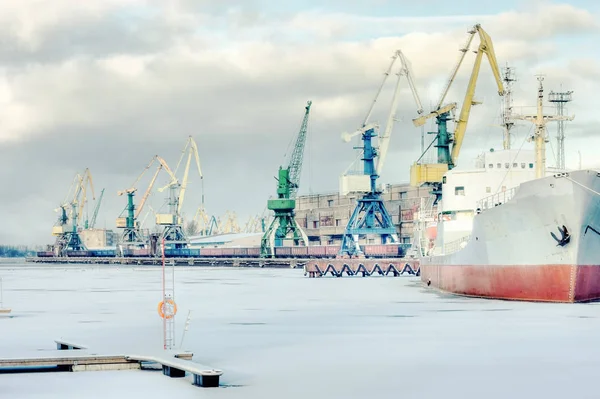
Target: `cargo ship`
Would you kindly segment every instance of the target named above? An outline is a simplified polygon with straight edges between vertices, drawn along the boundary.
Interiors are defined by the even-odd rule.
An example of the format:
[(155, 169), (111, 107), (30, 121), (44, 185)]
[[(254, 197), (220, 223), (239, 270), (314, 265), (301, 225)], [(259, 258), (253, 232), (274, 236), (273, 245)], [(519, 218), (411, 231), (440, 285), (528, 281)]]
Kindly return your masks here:
[[(600, 298), (600, 173), (595, 170), (568, 171), (545, 167), (545, 125), (547, 118), (541, 114), (543, 90), (541, 83), (538, 92), (538, 117), (531, 120), (536, 124), (535, 151), (510, 149), (484, 152), (478, 159), (475, 168), (455, 168), (445, 173), (442, 182), (442, 196), (437, 211), (437, 219), (429, 228), (430, 245), (420, 254), (421, 279), (426, 285), (454, 294), (477, 297), (512, 300), (556, 302), (583, 302)], [(435, 233), (431, 235), (431, 226), (435, 227)]]

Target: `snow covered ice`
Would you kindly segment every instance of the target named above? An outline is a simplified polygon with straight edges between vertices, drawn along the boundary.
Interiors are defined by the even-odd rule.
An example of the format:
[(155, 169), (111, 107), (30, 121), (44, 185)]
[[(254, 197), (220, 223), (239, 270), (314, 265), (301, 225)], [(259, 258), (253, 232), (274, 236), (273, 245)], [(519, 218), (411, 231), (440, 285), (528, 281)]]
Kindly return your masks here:
[[(503, 398), (597, 398), (595, 379), (600, 364), (598, 304), (541, 304), (474, 299), (442, 294), (423, 286), (417, 277), (356, 277), (308, 279), (300, 269), (252, 269), (176, 267), (175, 300), (178, 306), (175, 334), (178, 347), (189, 309), (193, 315), (182, 347), (193, 352), (195, 361), (224, 371), (220, 388), (201, 388), (191, 385), (191, 375), (183, 379), (170, 379), (158, 371), (97, 371), (70, 373), (0, 374), (0, 399), (9, 398), (204, 398)], [(0, 354), (55, 349), (54, 339), (63, 337), (99, 350), (105, 346), (129, 353), (162, 349), (162, 322), (156, 310), (161, 298), (161, 267), (35, 265), (14, 263), (0, 266), (4, 289), (4, 305), (13, 309), (10, 315), (0, 315)]]

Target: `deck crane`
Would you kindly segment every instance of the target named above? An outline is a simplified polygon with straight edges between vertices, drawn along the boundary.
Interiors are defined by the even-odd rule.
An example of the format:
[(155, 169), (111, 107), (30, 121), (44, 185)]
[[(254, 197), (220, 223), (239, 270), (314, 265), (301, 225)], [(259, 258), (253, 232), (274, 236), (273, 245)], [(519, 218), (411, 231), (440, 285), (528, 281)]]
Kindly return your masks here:
[[(174, 174), (175, 176), (187, 152), (187, 159), (182, 180), (180, 182), (176, 178), (164, 187), (158, 188), (161, 192), (168, 188), (169, 190), (169, 213), (161, 214), (156, 214), (156, 224), (163, 227), (160, 244), (161, 246), (164, 238), (166, 248), (186, 248), (188, 245), (188, 239), (183, 227), (182, 210), (184, 200), (187, 187), (192, 156), (194, 157), (202, 185), (203, 183), (203, 178), (197, 146), (192, 136), (189, 136), (175, 170)], [(204, 191), (202, 186), (202, 206), (204, 206)]]
[[(504, 96), (504, 88), (491, 38), (477, 23), (468, 31), (469, 35), (466, 44), (460, 49), (461, 53), (458, 62), (453, 69), (439, 100), (434, 110), (430, 113), (413, 119), (414, 126), (422, 126), (428, 119), (435, 117), (438, 128), (433, 142), (437, 141), (437, 163), (431, 164), (422, 164), (415, 162), (411, 167), (411, 185), (420, 186), (425, 184), (433, 186), (432, 194), (436, 197), (436, 203), (441, 197), (441, 186), (443, 174), (455, 166), (461, 149), (472, 105), (481, 104), (473, 100), (482, 60), (484, 53), (487, 57), (497, 85), (499, 95)], [(454, 134), (449, 133), (447, 127), (447, 121), (452, 120), (450, 115), (457, 107), (456, 102), (442, 105), (476, 34), (480, 35), (480, 43), (476, 52), (476, 57), (458, 120), (456, 121)], [(450, 143), (452, 143), (452, 148), (450, 151)], [(421, 154), (420, 160), (425, 154)]]
[[(116, 192), (120, 196), (127, 193), (128, 201), (125, 209), (117, 219), (116, 224), (117, 228), (123, 229), (121, 236), (121, 242), (123, 246), (142, 248), (147, 247), (148, 243), (146, 239), (141, 232), (139, 224), (137, 220), (155, 183), (159, 173), (163, 169), (167, 172), (172, 182), (177, 180), (165, 160), (157, 155), (155, 155), (130, 188)], [(134, 204), (133, 198), (137, 190), (136, 186), (147, 170), (153, 165), (156, 160), (159, 164), (156, 171), (152, 178), (150, 183), (137, 208)], [(120, 216), (127, 210), (127, 217)]]
[[(360, 128), (352, 134), (342, 133), (342, 139), (348, 142), (355, 136), (360, 134), (364, 146), (355, 148), (362, 149), (363, 174), (356, 176), (342, 176), (341, 188), (344, 192), (344, 181), (349, 182), (352, 177), (355, 182), (352, 186), (355, 190), (363, 192), (363, 196), (359, 199), (345, 229), (339, 254), (343, 256), (359, 256), (363, 253), (359, 244), (360, 238), (370, 235), (379, 236), (383, 245), (389, 242), (398, 242), (397, 232), (395, 227), (380, 195), (381, 191), (377, 187), (376, 182), (384, 164), (393, 124), (396, 119), (396, 111), (400, 84), (402, 76), (406, 76), (417, 106), (417, 113), (422, 113), (423, 109), (414, 82), (413, 74), (409, 62), (400, 50), (395, 50), (390, 65), (384, 74), (383, 81)], [(379, 125), (369, 121), (378, 98), (396, 60), (400, 60), (401, 66), (394, 92), (385, 130), (383, 134), (378, 136), (375, 131), (379, 129)], [(372, 141), (373, 137), (378, 137), (378, 148), (374, 147)], [(375, 162), (376, 156), (378, 158), (376, 167)]]
[(282, 246), (284, 241), (291, 238), (293, 245), (308, 245), (308, 238), (306, 234), (297, 223), (295, 219), (295, 200), (299, 186), (303, 160), (303, 156), (306, 139), (309, 115), (312, 101), (308, 101), (306, 106), (304, 115), (287, 168), (279, 167), (278, 175), (277, 198), (268, 200), (267, 205), (268, 209), (274, 211), (274, 218), (269, 226), (264, 233), (261, 239), (261, 257), (274, 257), (275, 253), (275, 247)]

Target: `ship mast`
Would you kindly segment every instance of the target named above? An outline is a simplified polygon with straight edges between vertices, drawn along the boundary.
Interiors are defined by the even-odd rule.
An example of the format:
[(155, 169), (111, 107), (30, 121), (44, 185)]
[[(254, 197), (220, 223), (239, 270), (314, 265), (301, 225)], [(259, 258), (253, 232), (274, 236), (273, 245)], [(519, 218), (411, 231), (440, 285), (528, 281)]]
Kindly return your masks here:
[(536, 178), (540, 178), (545, 176), (546, 164), (546, 143), (548, 140), (546, 136), (546, 123), (552, 121), (573, 120), (575, 116), (553, 115), (543, 115), (543, 81), (544, 79), (542, 75), (538, 75), (537, 80), (539, 81), (537, 103), (537, 111), (535, 115), (513, 115), (514, 119), (526, 120), (532, 122), (535, 126), (535, 130), (533, 138), (535, 142), (536, 165), (535, 169), (536, 173)]
[(507, 66), (503, 70), (503, 79), (505, 90), (503, 109), (502, 115), (502, 119), (504, 130), (503, 148), (506, 150), (511, 148), (511, 134), (510, 129), (514, 126), (514, 122), (512, 120), (512, 86), (514, 81), (516, 81), (513, 67), (509, 67), (507, 63)]

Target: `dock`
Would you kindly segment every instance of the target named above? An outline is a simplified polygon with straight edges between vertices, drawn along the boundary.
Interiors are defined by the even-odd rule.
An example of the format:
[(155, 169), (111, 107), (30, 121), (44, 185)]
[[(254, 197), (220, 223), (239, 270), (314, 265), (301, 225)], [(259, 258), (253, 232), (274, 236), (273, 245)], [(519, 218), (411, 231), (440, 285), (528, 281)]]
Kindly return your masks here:
[(398, 277), (406, 274), (410, 276), (420, 276), (420, 269), (418, 260), (399, 259), (395, 258), (387, 259), (368, 259), (353, 258), (349, 259), (328, 259), (310, 260), (304, 264), (304, 275), (312, 278), (330, 275), (335, 277), (350, 276), (360, 276), (364, 277), (376, 275), (381, 276), (389, 276)]
[(61, 339), (56, 339), (56, 350), (38, 351), (21, 355), (4, 357), (0, 358), (0, 373), (30, 372), (53, 367), (53, 371), (65, 371), (74, 372), (89, 371), (142, 369), (142, 363), (158, 364), (162, 366), (163, 374), (172, 378), (178, 378), (185, 377), (187, 372), (193, 376), (193, 384), (202, 387), (218, 387), (222, 371), (192, 361), (193, 353), (188, 351), (174, 350), (155, 351), (145, 355), (121, 353), (99, 353), (84, 345)]
[[(219, 267), (272, 268), (300, 268), (308, 261), (307, 259), (287, 258), (218, 258), (197, 257), (193, 258), (166, 258), (165, 265), (188, 266)], [(24, 260), (29, 263), (54, 264), (103, 264), (126, 265), (162, 265), (162, 259), (159, 257), (29, 257)]]
[[(218, 258), (197, 257), (193, 258), (167, 258), (165, 264), (169, 266), (223, 267), (246, 268), (303, 268), (306, 276), (315, 277), (321, 277), (329, 274), (339, 277), (344, 275), (351, 276), (358, 275), (367, 276), (378, 275), (385, 276), (420, 275), (418, 260), (401, 258), (370, 258), (366, 259), (356, 258), (343, 259), (329, 258), (248, 258), (241, 257), (231, 258)], [(77, 257), (28, 257), (25, 262), (49, 264), (100, 264), (123, 265), (137, 265), (158, 266), (162, 265), (162, 259), (154, 257), (108, 257), (104, 258), (90, 257), (81, 258)]]

